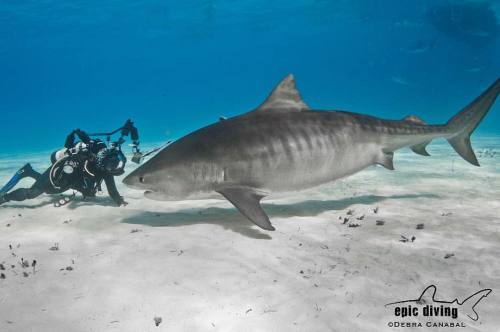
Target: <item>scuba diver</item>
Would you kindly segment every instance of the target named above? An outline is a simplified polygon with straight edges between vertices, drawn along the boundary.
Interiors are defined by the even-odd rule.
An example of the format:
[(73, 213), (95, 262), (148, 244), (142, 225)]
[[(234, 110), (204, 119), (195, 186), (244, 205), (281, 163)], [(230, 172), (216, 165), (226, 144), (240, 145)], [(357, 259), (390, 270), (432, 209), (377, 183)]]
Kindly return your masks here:
[[(21, 201), (37, 197), (43, 193), (50, 194), (60, 194), (67, 190), (72, 189), (82, 193), (83, 197), (95, 197), (96, 193), (101, 190), (101, 185), (103, 181), (110, 196), (118, 206), (127, 204), (116, 188), (114, 177), (123, 174), (127, 159), (121, 150), (121, 146), (125, 141), (124, 137), (131, 135), (134, 152), (134, 159), (141, 156), (138, 146), (138, 132), (131, 120), (127, 120), (124, 126), (110, 133), (96, 134), (88, 134), (79, 129), (73, 130), (67, 137), (63, 149), (52, 153), (51, 158), (52, 165), (42, 174), (35, 171), (29, 163), (23, 166), (8, 182), (0, 191), (0, 205), (10, 201)], [(11, 191), (21, 179), (28, 177), (35, 179), (35, 183), (29, 188), (21, 188)], [(91, 136), (106, 136), (109, 144), (111, 134), (121, 131), (119, 140), (108, 145), (100, 139), (92, 139)], [(70, 200), (66, 199), (54, 206), (60, 206)], [(79, 137), (79, 141), (75, 143), (75, 136)]]

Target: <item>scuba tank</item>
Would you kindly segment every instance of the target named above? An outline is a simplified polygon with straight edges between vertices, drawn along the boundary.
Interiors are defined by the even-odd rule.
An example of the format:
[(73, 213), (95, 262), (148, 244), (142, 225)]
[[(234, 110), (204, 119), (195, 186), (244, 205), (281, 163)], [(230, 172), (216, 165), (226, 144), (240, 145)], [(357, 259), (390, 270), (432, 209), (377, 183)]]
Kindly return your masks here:
[(82, 161), (81, 154), (89, 154), (88, 145), (82, 142), (78, 142), (72, 149), (64, 148), (56, 151), (51, 154), (51, 158), (52, 166), (49, 173), (49, 179), (52, 186), (56, 189), (61, 189), (62, 184), (71, 177), (74, 172), (80, 165)]

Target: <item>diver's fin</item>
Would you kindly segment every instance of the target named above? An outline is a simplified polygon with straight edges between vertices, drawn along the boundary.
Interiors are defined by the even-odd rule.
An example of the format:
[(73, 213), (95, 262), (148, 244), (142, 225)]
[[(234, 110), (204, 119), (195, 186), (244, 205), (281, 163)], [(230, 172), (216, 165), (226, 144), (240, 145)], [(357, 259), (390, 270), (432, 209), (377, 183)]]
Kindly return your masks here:
[(379, 155), (378, 159), (376, 162), (376, 164), (378, 164), (390, 170), (394, 170), (393, 159), (394, 153), (392, 152), (386, 152), (382, 151)]
[(500, 79), (497, 79), (490, 87), (465, 108), (449, 120), (446, 126), (453, 134), (453, 136), (447, 139), (451, 145), (460, 156), (473, 165), (479, 166), (479, 164), (470, 143), (470, 136), (490, 109), (500, 92)]
[[(426, 141), (419, 144), (412, 146), (410, 146), (410, 149), (414, 152), (420, 155), (426, 156), (430, 156), (430, 155), (426, 150), (426, 146), (432, 141)], [(422, 125), (426, 125), (428, 124), (419, 117), (415, 115), (410, 115), (403, 118), (403, 121), (411, 122), (415, 124)]]
[(296, 87), (294, 76), (290, 74), (279, 83), (268, 97), (254, 112), (298, 112), (311, 109), (304, 102)]
[(41, 175), (36, 172), (35, 172), (29, 163), (27, 163), (15, 173), (12, 177), (0, 190), (0, 194), (4, 194), (8, 192), (17, 185), (18, 182), (24, 178), (29, 177), (33, 178), (33, 179), (37, 180), (40, 176)]
[(226, 187), (216, 190), (225, 197), (229, 201), (246, 217), (256, 225), (266, 230), (276, 230), (271, 224), (269, 218), (260, 205), (260, 201), (265, 195), (253, 188), (235, 186), (233, 187)]

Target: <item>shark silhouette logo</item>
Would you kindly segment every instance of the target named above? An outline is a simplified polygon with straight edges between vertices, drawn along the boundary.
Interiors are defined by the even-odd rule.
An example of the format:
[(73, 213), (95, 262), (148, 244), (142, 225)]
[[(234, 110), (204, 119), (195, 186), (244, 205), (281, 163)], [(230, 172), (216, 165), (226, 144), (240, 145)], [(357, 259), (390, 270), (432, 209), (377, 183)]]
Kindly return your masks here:
[(479, 316), (476, 311), (476, 307), (482, 299), (488, 296), (492, 291), (492, 289), (483, 289), (474, 293), (461, 301), (455, 298), (454, 300), (450, 301), (440, 300), (436, 299), (437, 286), (431, 285), (426, 288), (417, 299), (399, 301), (386, 304), (385, 307), (393, 306), (395, 316), (403, 318), (413, 316), (436, 317), (447, 317), (457, 319), (459, 311), (474, 321), (478, 320)]

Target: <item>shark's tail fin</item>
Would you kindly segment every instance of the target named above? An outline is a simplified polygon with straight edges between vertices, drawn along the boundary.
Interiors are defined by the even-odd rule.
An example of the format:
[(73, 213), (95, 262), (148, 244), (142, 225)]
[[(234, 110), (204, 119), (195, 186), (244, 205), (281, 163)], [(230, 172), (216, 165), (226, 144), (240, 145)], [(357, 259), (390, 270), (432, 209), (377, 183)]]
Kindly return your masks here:
[(446, 125), (452, 134), (453, 135), (447, 139), (454, 149), (460, 156), (473, 165), (480, 166), (472, 149), (470, 141), (470, 136), (490, 109), (500, 92), (500, 77), (484, 92), (471, 103), (448, 121)]

